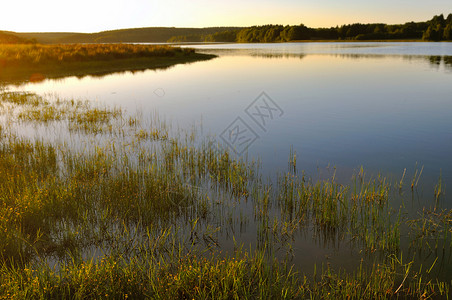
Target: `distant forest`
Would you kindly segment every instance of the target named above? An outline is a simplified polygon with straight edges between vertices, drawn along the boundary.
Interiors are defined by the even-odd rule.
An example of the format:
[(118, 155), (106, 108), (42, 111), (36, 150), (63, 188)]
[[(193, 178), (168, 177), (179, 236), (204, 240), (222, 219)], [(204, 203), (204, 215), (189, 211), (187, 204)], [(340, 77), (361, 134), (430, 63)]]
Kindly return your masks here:
[(228, 30), (205, 35), (201, 34), (195, 34), (176, 36), (169, 39), (168, 42), (228, 42), (251, 43), (287, 42), (301, 40), (405, 40), (410, 39), (435, 41), (452, 40), (452, 13), (446, 18), (441, 14), (426, 22), (413, 22), (397, 25), (389, 25), (380, 23), (368, 24), (362, 24), (358, 23), (327, 28), (309, 28), (302, 24), (293, 26), (272, 25), (256, 26), (233, 30)]
[(303, 40), (418, 40), (437, 41), (452, 40), (452, 13), (445, 18), (442, 14), (424, 22), (410, 22), (398, 25), (389, 25), (380, 23), (368, 24), (362, 24), (358, 23), (327, 28), (310, 28), (302, 24), (293, 26), (273, 25), (246, 27), (219, 27), (197, 28), (153, 27), (104, 31), (96, 33), (72, 33), (68, 32), (46, 33), (20, 33), (0, 31), (0, 43), (6, 44), (29, 43), (55, 44), (66, 43), (133, 43), (184, 42), (237, 42), (241, 43), (280, 42), (285, 42)]

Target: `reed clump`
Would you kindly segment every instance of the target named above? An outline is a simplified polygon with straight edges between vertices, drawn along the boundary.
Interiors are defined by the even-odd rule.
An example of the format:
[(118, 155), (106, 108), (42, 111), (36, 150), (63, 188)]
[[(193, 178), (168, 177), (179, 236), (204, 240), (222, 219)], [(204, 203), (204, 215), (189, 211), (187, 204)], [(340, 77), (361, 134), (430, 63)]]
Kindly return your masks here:
[(66, 298), (81, 299), (94, 298), (171, 299), (304, 299), (308, 298), (323, 299), (427, 299), (438, 297), (447, 298), (450, 292), (449, 285), (442, 282), (423, 282), (421, 274), (413, 270), (412, 263), (403, 263), (400, 258), (394, 257), (386, 263), (372, 265), (369, 269), (361, 265), (355, 272), (335, 271), (330, 266), (322, 267), (320, 272), (314, 271), (311, 277), (301, 276), (292, 269), (274, 259), (269, 261), (262, 252), (251, 253), (239, 250), (232, 257), (224, 258), (211, 255), (207, 258), (195, 253), (180, 255), (176, 253), (171, 256), (163, 256), (147, 253), (135, 256), (130, 260), (112, 255), (96, 260), (78, 261), (74, 259), (55, 268), (43, 264), (21, 268), (0, 266), (0, 297), (9, 299)]
[(68, 76), (103, 75), (118, 72), (163, 68), (167, 68), (180, 63), (186, 63), (214, 58), (214, 55), (195, 53), (194, 49), (174, 47), (162, 45), (116, 44), (71, 44), (51, 45), (29, 44), (0, 44), (0, 84), (4, 82), (11, 83), (21, 83), (25, 81), (40, 81), (46, 78), (57, 78)]
[(179, 48), (167, 46), (123, 44), (76, 44), (54, 45), (38, 45), (40, 44), (26, 45), (0, 45), (0, 57), (3, 67), (16, 66), (34, 66), (46, 64), (50, 64), (70, 62), (103, 61), (107, 61), (130, 58), (157, 57), (172, 57), (176, 55), (189, 55), (195, 52), (193, 49)]

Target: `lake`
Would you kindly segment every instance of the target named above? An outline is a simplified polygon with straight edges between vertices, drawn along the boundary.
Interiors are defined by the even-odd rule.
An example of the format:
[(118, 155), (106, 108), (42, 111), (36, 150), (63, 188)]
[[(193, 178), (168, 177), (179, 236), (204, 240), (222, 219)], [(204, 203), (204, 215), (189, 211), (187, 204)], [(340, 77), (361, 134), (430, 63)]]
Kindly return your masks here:
[[(407, 181), (422, 170), (417, 197), (418, 207), (432, 204), (435, 185), (440, 179), (447, 190), (452, 182), (452, 43), (283, 43), (279, 44), (226, 44), (192, 45), (201, 52), (219, 55), (213, 60), (180, 65), (167, 69), (117, 73), (100, 77), (66, 78), (6, 87), (10, 90), (26, 90), (40, 94), (53, 93), (63, 97), (87, 99), (124, 107), (130, 112), (151, 114), (157, 111), (160, 116), (182, 128), (200, 126), (204, 135), (213, 137), (239, 157), (259, 158), (262, 163), (262, 173), (271, 178), (277, 173), (287, 172), (289, 155), (296, 152), (298, 171), (313, 179), (330, 177), (334, 172), (338, 182), (346, 184), (362, 168), (372, 177), (385, 176), (394, 181), (400, 180), (404, 174)], [(325, 239), (313, 239), (305, 232), (300, 234), (293, 243), (294, 260), (301, 269), (310, 270), (313, 261), (321, 263), (326, 259), (341, 266), (357, 265), (356, 250), (351, 251), (348, 246), (340, 245), (340, 239), (333, 238), (331, 244)], [(241, 235), (242, 240), (253, 240), (257, 225), (251, 221)], [(232, 250), (233, 244), (227, 233), (222, 233), (223, 248)], [(452, 209), (452, 201), (446, 192), (442, 207)], [(244, 211), (253, 211), (249, 204), (244, 204)]]
[[(236, 154), (262, 158), (264, 170), (285, 171), (291, 147), (297, 155), (297, 167), (313, 177), (318, 176), (327, 166), (334, 167), (344, 180), (348, 180), (353, 172), (362, 166), (369, 172), (401, 177), (406, 167), (407, 176), (424, 167), (422, 184), (430, 188), (440, 175), (447, 184), (452, 181), (452, 62), (447, 56), (452, 55), (452, 43), (285, 43), (281, 44), (221, 44), (192, 46), (203, 52), (217, 54), (218, 58), (208, 61), (176, 66), (167, 70), (117, 73), (101, 77), (68, 78), (27, 84), (18, 88), (39, 93), (55, 93), (61, 96), (95, 100), (125, 107), (130, 111), (157, 112), (182, 128), (201, 123), (205, 134), (213, 135), (228, 147), (235, 147), (224, 139), (229, 126), (249, 126), (251, 141), (235, 149)], [(262, 92), (279, 108), (265, 126), (253, 119), (251, 109), (260, 104)]]

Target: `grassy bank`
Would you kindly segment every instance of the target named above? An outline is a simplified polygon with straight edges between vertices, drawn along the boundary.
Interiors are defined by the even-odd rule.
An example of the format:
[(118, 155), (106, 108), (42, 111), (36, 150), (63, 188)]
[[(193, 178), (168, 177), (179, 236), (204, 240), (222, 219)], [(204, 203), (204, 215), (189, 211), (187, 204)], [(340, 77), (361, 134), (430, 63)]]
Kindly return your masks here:
[(71, 44), (67, 45), (0, 45), (0, 82), (10, 82), (32, 80), (39, 80), (45, 78), (54, 78), (70, 76), (99, 75), (122, 71), (128, 71), (161, 68), (166, 68), (177, 64), (210, 59), (215, 56), (195, 53), (193, 49), (186, 49), (164, 46), (120, 44), (90, 44), (84, 45)]
[(270, 260), (261, 252), (249, 253), (237, 250), (235, 256), (224, 259), (214, 255), (204, 258), (193, 255), (180, 255), (176, 252), (170, 259), (148, 254), (136, 256), (130, 261), (122, 257), (108, 256), (97, 262), (92, 260), (68, 263), (60, 266), (58, 271), (45, 264), (34, 267), (21, 268), (4, 266), (0, 271), (0, 278), (2, 282), (0, 289), (0, 297), (7, 299), (98, 299), (102, 298), (129, 299), (427, 299), (437, 296), (447, 297), (450, 285), (439, 282), (422, 282), (422, 273), (410, 271), (411, 264), (404, 264), (395, 257), (392, 262), (385, 265), (374, 265), (369, 271), (362, 268), (353, 273), (337, 272), (328, 267), (321, 268), (312, 279), (294, 272), (292, 268), (275, 260)]
[[(255, 162), (237, 158), (210, 139), (199, 137), (196, 130), (178, 130), (154, 115), (148, 117), (115, 107), (84, 101), (42, 97), (25, 93), (1, 93), (0, 98), (0, 299), (84, 298), (187, 299), (333, 299), (444, 298), (450, 295), (451, 274), (437, 275), (450, 268), (449, 252), (452, 246), (452, 211), (443, 207), (444, 189), (440, 178), (432, 194), (432, 204), (411, 217), (398, 199), (404, 193), (415, 194), (421, 171), (412, 178), (403, 178), (394, 182), (382, 176), (368, 178), (361, 168), (348, 186), (337, 183), (334, 176), (327, 180), (313, 180), (296, 170), (296, 153), (289, 153), (289, 172), (279, 175), (276, 182), (265, 181), (259, 174), (259, 165)], [(354, 256), (356, 268), (346, 268), (330, 264), (328, 260), (314, 267), (314, 272), (306, 272), (289, 259), (294, 240), (305, 232), (322, 248), (329, 240), (340, 241)], [(401, 245), (402, 238), (409, 241), (408, 248)], [(242, 230), (247, 230), (248, 238), (241, 235)], [(290, 255), (281, 255), (281, 248)]]

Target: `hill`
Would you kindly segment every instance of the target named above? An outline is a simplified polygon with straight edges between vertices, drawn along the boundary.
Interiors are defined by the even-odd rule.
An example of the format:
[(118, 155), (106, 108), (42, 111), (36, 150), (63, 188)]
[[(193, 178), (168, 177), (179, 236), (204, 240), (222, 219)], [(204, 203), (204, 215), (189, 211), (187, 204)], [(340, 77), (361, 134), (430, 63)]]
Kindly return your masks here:
[(15, 33), (16, 36), (28, 39), (36, 39), (37, 42), (46, 44), (65, 43), (116, 43), (120, 42), (129, 43), (151, 43), (166, 42), (171, 38), (175, 36), (196, 35), (207, 35), (230, 30), (242, 29), (239, 27), (219, 27), (197, 28), (155, 27), (149, 27), (145, 28), (141, 28), (123, 29), (99, 32), (97, 33), (70, 33), (66, 32), (56, 33)]
[(20, 44), (31, 43), (34, 41), (21, 37), (20, 37), (16, 34), (12, 32), (2, 31), (0, 31), (0, 44)]
[(51, 44), (58, 43), (58, 41), (74, 35), (83, 35), (82, 33), (66, 32), (32, 32), (30, 33), (14, 33), (14, 35), (19, 36), (17, 37), (28, 39), (32, 39), (42, 44)]

